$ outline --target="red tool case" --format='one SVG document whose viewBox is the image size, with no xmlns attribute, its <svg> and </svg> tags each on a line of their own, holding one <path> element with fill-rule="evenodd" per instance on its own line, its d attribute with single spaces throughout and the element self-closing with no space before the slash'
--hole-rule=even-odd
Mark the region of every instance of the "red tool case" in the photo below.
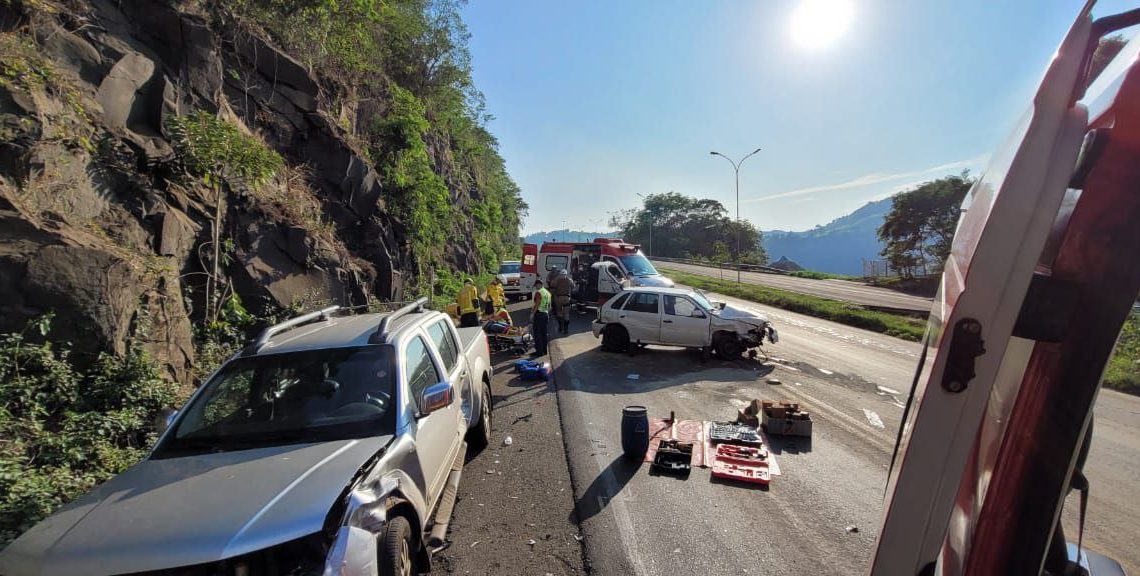
<svg viewBox="0 0 1140 576">
<path fill-rule="evenodd" d="M 765 448 L 760 448 L 727 444 L 721 444 L 717 446 L 711 473 L 713 477 L 748 482 L 764 485 L 770 484 L 771 475 L 767 459 L 768 453 Z"/>
</svg>

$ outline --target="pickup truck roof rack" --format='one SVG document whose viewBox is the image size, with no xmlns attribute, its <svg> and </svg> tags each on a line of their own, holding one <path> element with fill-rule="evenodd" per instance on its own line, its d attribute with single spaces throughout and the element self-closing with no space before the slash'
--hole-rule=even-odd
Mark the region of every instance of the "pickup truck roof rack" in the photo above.
<svg viewBox="0 0 1140 576">
<path fill-rule="evenodd" d="M 422 312 L 425 304 L 429 301 L 427 297 L 422 297 L 403 306 L 384 316 L 381 320 L 377 329 L 370 338 L 370 343 L 380 343 L 384 341 L 388 333 L 389 327 L 392 321 L 399 318 L 412 313 Z"/>
<path fill-rule="evenodd" d="M 299 326 L 316 321 L 322 321 L 327 319 L 333 314 L 341 310 L 343 308 L 335 305 L 320 310 L 304 314 L 275 325 L 265 328 L 258 336 L 254 342 L 250 347 L 251 352 L 255 352 L 267 344 L 271 337 Z"/>
</svg>

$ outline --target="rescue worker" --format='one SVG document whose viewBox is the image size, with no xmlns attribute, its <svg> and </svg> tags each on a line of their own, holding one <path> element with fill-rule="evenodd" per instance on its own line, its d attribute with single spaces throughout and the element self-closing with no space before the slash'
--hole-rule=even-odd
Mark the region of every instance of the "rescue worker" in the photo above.
<svg viewBox="0 0 1140 576">
<path fill-rule="evenodd" d="M 535 351 L 531 356 L 538 357 L 546 355 L 549 338 L 548 332 L 549 316 L 551 305 L 551 294 L 543 285 L 541 279 L 536 279 L 532 296 L 533 304 L 531 318 L 532 332 L 535 344 Z"/>
<path fill-rule="evenodd" d="M 506 306 L 506 301 L 505 292 L 501 282 L 498 276 L 494 276 L 490 281 L 484 293 L 485 305 L 485 313 L 490 316 L 494 315 L 496 311 Z"/>
<path fill-rule="evenodd" d="M 558 329 L 560 334 L 568 334 L 569 320 L 569 316 L 571 305 L 571 296 L 576 286 L 574 282 L 570 277 L 568 270 L 562 269 L 549 288 L 553 291 L 554 299 L 554 309 L 558 324 Z"/>
<path fill-rule="evenodd" d="M 459 304 L 460 320 L 460 327 L 479 327 L 478 291 L 470 277 L 466 277 L 457 297 L 457 303 Z"/>
</svg>

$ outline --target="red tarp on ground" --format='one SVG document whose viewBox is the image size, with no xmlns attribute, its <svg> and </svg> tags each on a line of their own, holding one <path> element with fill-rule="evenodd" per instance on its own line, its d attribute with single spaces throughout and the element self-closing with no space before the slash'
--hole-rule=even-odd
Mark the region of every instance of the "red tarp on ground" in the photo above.
<svg viewBox="0 0 1140 576">
<path fill-rule="evenodd" d="M 715 448 L 709 439 L 709 429 L 712 422 L 704 421 L 681 420 L 672 422 L 662 418 L 652 417 L 649 421 L 650 444 L 643 461 L 652 463 L 661 441 L 670 439 L 694 443 L 691 466 L 706 468 L 711 467 L 715 454 Z M 773 454 L 769 451 L 768 461 L 771 475 L 781 475 L 780 469 Z M 761 429 L 759 433 L 766 448 L 770 445 L 766 435 Z"/>
</svg>

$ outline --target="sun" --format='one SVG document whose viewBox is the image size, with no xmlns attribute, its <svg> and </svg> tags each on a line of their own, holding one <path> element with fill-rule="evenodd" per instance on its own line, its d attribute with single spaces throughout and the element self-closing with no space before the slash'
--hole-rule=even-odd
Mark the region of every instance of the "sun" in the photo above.
<svg viewBox="0 0 1140 576">
<path fill-rule="evenodd" d="M 802 47 L 808 49 L 822 49 L 832 44 L 841 37 L 850 25 L 854 12 L 851 0 L 801 0 L 793 12 L 790 25 L 790 30 L 793 40 Z"/>
</svg>

